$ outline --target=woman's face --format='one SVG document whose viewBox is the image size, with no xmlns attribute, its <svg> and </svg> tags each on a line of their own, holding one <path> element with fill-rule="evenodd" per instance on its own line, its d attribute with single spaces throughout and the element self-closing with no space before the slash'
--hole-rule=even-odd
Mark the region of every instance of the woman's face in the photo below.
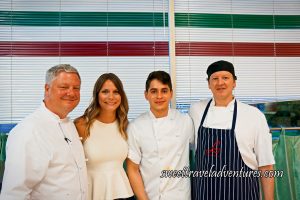
<svg viewBox="0 0 300 200">
<path fill-rule="evenodd" d="M 121 102 L 121 95 L 120 95 L 118 90 L 115 85 L 111 80 L 106 80 L 103 85 L 99 92 L 98 96 L 98 100 L 101 108 L 101 112 L 116 112 L 117 108 L 120 106 Z"/>
</svg>

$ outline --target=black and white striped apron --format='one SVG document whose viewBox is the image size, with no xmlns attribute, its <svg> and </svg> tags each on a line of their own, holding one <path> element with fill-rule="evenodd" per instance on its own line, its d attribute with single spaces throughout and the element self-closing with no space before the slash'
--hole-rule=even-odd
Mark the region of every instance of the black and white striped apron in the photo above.
<svg viewBox="0 0 300 200">
<path fill-rule="evenodd" d="M 230 173 L 230 171 L 243 172 L 255 172 L 246 165 L 243 161 L 237 145 L 234 132 L 235 128 L 237 112 L 237 102 L 234 103 L 234 110 L 232 124 L 232 129 L 216 129 L 203 127 L 203 123 L 207 114 L 210 105 L 212 100 L 210 100 L 204 112 L 198 131 L 197 148 L 195 153 L 196 167 L 195 165 L 197 171 L 208 171 L 210 174 L 206 177 L 192 177 L 192 199 L 197 200 L 256 200 L 260 198 L 259 189 L 259 178 L 252 176 L 248 176 L 244 174 L 244 176 L 232 177 L 225 176 L 226 173 Z M 215 177 L 220 176 L 222 177 Z"/>
</svg>

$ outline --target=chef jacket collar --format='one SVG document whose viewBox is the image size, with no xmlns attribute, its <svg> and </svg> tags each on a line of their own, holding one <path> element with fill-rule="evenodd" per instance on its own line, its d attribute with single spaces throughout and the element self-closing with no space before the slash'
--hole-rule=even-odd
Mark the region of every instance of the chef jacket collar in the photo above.
<svg viewBox="0 0 300 200">
<path fill-rule="evenodd" d="M 170 107 L 168 110 L 168 113 L 166 117 L 162 117 L 165 118 L 172 120 L 175 119 L 175 113 Z M 151 110 L 149 110 L 149 115 L 152 120 L 158 120 L 162 118 L 156 118 L 154 114 L 153 114 Z"/>
<path fill-rule="evenodd" d="M 231 102 L 224 108 L 226 108 L 230 110 L 232 113 L 234 110 L 234 103 L 236 99 L 234 97 Z M 210 103 L 210 108 L 214 109 L 215 108 L 218 106 L 215 106 L 215 101 L 213 97 L 211 104 Z"/>
<path fill-rule="evenodd" d="M 60 122 L 61 123 L 65 123 L 70 121 L 70 119 L 71 118 L 67 117 L 63 119 L 59 119 L 61 118 L 56 114 L 51 111 L 46 107 L 44 102 L 41 103 L 41 108 L 47 115 L 49 117 L 55 120 L 56 121 Z"/>
</svg>

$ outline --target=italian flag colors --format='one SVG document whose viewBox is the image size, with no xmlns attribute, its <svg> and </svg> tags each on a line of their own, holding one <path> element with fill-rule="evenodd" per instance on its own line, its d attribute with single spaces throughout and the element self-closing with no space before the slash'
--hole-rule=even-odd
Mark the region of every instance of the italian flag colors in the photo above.
<svg viewBox="0 0 300 200">
<path fill-rule="evenodd" d="M 236 0 L 172 0 L 55 0 L 50 1 L 22 0 L 1 0 L 0 5 L 0 110 L 0 123 L 16 123 L 39 105 L 43 97 L 44 74 L 49 67 L 61 63 L 69 63 L 77 68 L 82 76 L 81 102 L 71 116 L 77 117 L 82 114 L 90 101 L 94 84 L 99 75 L 106 72 L 116 73 L 122 79 L 129 101 L 130 110 L 129 118 L 133 118 L 149 109 L 143 95 L 145 81 L 150 71 L 157 70 L 164 70 L 171 73 L 175 85 L 176 107 L 185 111 L 192 101 L 212 97 L 206 81 L 206 69 L 209 64 L 220 59 L 228 60 L 234 64 L 238 78 L 235 94 L 242 102 L 253 103 L 292 100 L 300 100 L 300 0 L 256 0 L 252 1 Z M 170 63 L 172 48 L 170 40 L 175 38 L 175 63 Z M 174 31 L 171 30 L 170 17 L 174 17 Z"/>
<path fill-rule="evenodd" d="M 23 11 L 0 11 L 0 25 L 7 28 L 12 27 L 12 33 L 7 35 L 7 39 L 0 42 L 0 56 L 168 56 L 168 37 L 162 37 L 157 41 L 153 41 L 153 37 L 145 38 L 149 29 L 168 31 L 168 13 L 155 12 L 87 12 Z M 291 38 L 298 37 L 300 26 L 300 15 L 264 15 L 240 14 L 184 13 L 175 13 L 175 23 L 176 29 L 179 34 L 176 45 L 176 56 L 259 56 L 300 57 L 300 41 L 292 41 Z M 139 41 L 139 36 L 129 39 L 133 31 L 140 32 L 145 37 L 143 41 Z M 115 33 L 115 38 L 101 36 L 108 29 Z M 34 31 L 37 38 L 31 36 L 30 30 Z M 190 35 L 187 42 L 184 34 Z M 51 30 L 53 35 L 44 34 Z M 125 33 L 127 40 L 120 35 Z M 17 31 L 23 33 L 17 35 Z"/>
</svg>

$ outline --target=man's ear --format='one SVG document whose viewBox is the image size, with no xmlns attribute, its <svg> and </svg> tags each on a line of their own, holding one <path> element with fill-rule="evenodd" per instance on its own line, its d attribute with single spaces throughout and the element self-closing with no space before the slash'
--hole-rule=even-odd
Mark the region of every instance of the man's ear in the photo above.
<svg viewBox="0 0 300 200">
<path fill-rule="evenodd" d="M 50 88 L 49 84 L 46 83 L 44 86 L 45 94 L 45 96 L 47 96 Z"/>
<path fill-rule="evenodd" d="M 144 96 L 146 100 L 148 100 L 148 96 L 147 98 L 148 93 L 145 89 L 144 94 Z"/>
</svg>

